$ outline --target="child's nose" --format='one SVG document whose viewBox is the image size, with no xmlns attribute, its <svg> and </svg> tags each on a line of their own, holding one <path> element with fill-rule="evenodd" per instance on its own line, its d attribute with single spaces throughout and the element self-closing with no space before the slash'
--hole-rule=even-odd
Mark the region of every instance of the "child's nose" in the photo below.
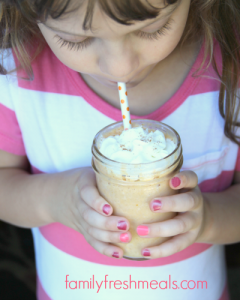
<svg viewBox="0 0 240 300">
<path fill-rule="evenodd" d="M 98 62 L 99 62 L 99 67 L 101 72 L 109 76 L 114 77 L 115 80 L 119 81 L 126 78 L 130 75 L 134 75 L 134 71 L 138 70 L 139 64 L 139 58 L 137 53 L 132 49 L 126 45 L 119 45 L 119 44 L 112 47 L 107 47 L 107 50 L 103 49 L 100 54 Z"/>
</svg>

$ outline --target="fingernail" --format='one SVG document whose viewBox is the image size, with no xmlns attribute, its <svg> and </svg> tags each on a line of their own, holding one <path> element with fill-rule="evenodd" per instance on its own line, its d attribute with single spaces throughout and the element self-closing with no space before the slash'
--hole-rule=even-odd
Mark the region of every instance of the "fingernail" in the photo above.
<svg viewBox="0 0 240 300">
<path fill-rule="evenodd" d="M 148 235 L 149 231 L 149 228 L 146 226 L 141 225 L 137 227 L 137 233 L 142 236 Z"/>
<path fill-rule="evenodd" d="M 120 230 L 126 230 L 127 229 L 127 225 L 126 221 L 119 221 L 117 225 L 117 228 Z"/>
<path fill-rule="evenodd" d="M 117 252 L 113 252 L 112 257 L 119 258 L 119 253 Z"/>
<path fill-rule="evenodd" d="M 149 249 L 145 249 L 142 251 L 142 255 L 145 256 L 150 256 L 150 252 Z"/>
<path fill-rule="evenodd" d="M 105 204 L 102 209 L 103 213 L 105 213 L 107 216 L 109 214 L 111 210 L 111 206 L 109 204 Z"/>
<path fill-rule="evenodd" d="M 153 200 L 152 203 L 152 207 L 154 211 L 157 211 L 161 209 L 162 205 L 162 201 L 158 200 Z"/>
<path fill-rule="evenodd" d="M 181 184 L 181 180 L 177 177 L 173 177 L 171 180 L 171 182 L 173 186 L 173 187 L 177 187 Z"/>
<path fill-rule="evenodd" d="M 129 241 L 129 237 L 127 233 L 122 233 L 120 236 L 120 241 L 123 242 L 128 242 Z"/>
</svg>

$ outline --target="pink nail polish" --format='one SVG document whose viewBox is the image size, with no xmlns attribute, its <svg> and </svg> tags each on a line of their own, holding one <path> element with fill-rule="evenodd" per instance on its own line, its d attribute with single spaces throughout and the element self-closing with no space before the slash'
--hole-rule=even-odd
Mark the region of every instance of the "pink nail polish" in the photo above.
<svg viewBox="0 0 240 300">
<path fill-rule="evenodd" d="M 150 256 L 150 252 L 149 249 L 145 249 L 142 251 L 142 255 L 145 256 Z"/>
<path fill-rule="evenodd" d="M 127 233 L 122 233 L 120 236 L 120 241 L 123 242 L 128 242 L 129 241 L 129 237 Z"/>
<path fill-rule="evenodd" d="M 137 227 L 137 231 L 138 235 L 139 235 L 143 236 L 148 235 L 149 231 L 149 228 L 147 226 L 141 225 Z"/>
<path fill-rule="evenodd" d="M 119 253 L 117 252 L 113 252 L 112 257 L 119 258 Z"/>
<path fill-rule="evenodd" d="M 174 188 L 175 187 L 176 188 L 177 187 L 181 184 L 181 180 L 177 177 L 173 177 L 171 180 L 171 182 Z"/>
<path fill-rule="evenodd" d="M 117 225 L 117 228 L 120 230 L 126 230 L 127 229 L 127 225 L 126 221 L 119 221 Z"/>
<path fill-rule="evenodd" d="M 152 207 L 154 211 L 157 211 L 161 209 L 162 205 L 162 201 L 158 200 L 153 200 L 152 203 Z"/>
<path fill-rule="evenodd" d="M 111 206 L 109 204 L 105 204 L 102 209 L 102 210 L 107 216 L 109 214 L 111 210 Z"/>
</svg>

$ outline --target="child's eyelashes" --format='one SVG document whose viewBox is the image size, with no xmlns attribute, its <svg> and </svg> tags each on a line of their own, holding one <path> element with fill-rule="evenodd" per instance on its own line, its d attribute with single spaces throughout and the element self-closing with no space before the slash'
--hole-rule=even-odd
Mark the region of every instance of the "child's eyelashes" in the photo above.
<svg viewBox="0 0 240 300">
<path fill-rule="evenodd" d="M 169 19 L 165 25 L 155 32 L 151 33 L 143 32 L 144 31 L 139 31 L 136 33 L 140 38 L 156 40 L 161 36 L 166 34 L 167 31 L 171 30 L 171 26 L 173 22 L 173 19 Z"/>
<path fill-rule="evenodd" d="M 93 38 L 87 38 L 84 40 L 80 42 L 73 42 L 64 40 L 64 39 L 57 35 L 56 35 L 53 37 L 57 39 L 57 43 L 60 45 L 60 49 L 62 47 L 66 47 L 70 50 L 82 50 L 91 44 L 93 40 Z"/>
<path fill-rule="evenodd" d="M 80 42 L 73 42 L 65 40 L 59 36 L 57 35 L 56 35 L 53 37 L 57 39 L 57 43 L 60 45 L 60 49 L 62 47 L 66 47 L 70 50 L 82 50 L 85 48 L 86 48 L 93 42 L 94 38 L 87 38 L 84 40 Z M 173 19 L 171 19 L 167 21 L 167 22 L 164 26 L 155 32 L 151 33 L 149 33 L 141 31 L 137 31 L 136 34 L 139 37 L 143 39 L 156 40 L 161 36 L 166 34 L 167 31 L 171 30 L 171 24 L 173 23 Z"/>
</svg>

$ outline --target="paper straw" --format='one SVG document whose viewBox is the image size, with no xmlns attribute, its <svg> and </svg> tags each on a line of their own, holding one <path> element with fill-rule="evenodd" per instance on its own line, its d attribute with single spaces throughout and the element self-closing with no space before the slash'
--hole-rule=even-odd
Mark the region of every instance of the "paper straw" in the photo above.
<svg viewBox="0 0 240 300">
<path fill-rule="evenodd" d="M 131 128 L 131 121 L 130 112 L 129 108 L 127 95 L 126 84 L 122 82 L 118 82 L 118 86 L 120 102 L 121 109 L 123 121 L 124 130 L 127 130 Z"/>
</svg>

